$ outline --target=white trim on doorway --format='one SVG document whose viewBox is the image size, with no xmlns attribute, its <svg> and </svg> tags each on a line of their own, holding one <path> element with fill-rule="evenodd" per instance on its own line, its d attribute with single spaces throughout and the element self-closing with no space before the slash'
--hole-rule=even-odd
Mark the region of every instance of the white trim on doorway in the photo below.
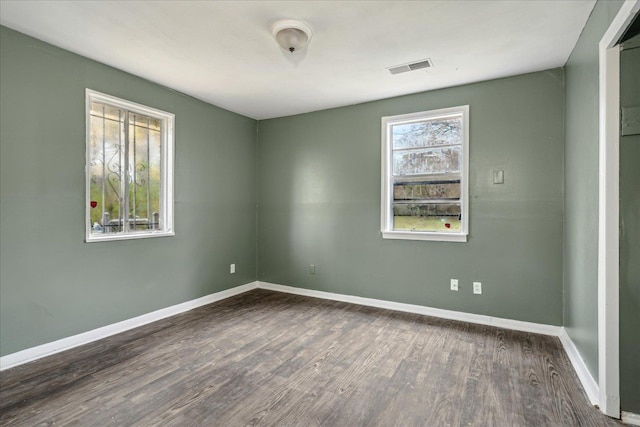
<svg viewBox="0 0 640 427">
<path fill-rule="evenodd" d="M 599 226 L 598 269 L 598 346 L 599 406 L 602 413 L 620 419 L 619 336 L 619 147 L 620 98 L 619 87 L 620 73 L 619 66 L 620 50 L 618 42 L 640 8 L 640 0 L 626 0 L 599 43 Z"/>
</svg>

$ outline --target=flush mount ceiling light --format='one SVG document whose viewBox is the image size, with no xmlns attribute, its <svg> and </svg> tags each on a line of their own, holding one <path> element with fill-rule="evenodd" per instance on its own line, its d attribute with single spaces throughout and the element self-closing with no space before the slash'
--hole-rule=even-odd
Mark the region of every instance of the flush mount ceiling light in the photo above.
<svg viewBox="0 0 640 427">
<path fill-rule="evenodd" d="M 281 48 L 292 53 L 305 48 L 308 44 L 312 36 L 311 28 L 306 24 L 297 20 L 288 19 L 278 21 L 272 25 L 272 34 Z"/>
</svg>

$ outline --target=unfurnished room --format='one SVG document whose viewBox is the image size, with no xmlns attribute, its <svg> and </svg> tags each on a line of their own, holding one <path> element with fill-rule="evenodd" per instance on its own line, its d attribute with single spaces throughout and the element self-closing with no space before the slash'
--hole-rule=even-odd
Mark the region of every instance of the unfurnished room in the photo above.
<svg viewBox="0 0 640 427">
<path fill-rule="evenodd" d="M 496 426 L 640 426 L 640 0 L 208 1 L 65 1 L 0 0 L 0 425 L 5 426 Z"/>
</svg>

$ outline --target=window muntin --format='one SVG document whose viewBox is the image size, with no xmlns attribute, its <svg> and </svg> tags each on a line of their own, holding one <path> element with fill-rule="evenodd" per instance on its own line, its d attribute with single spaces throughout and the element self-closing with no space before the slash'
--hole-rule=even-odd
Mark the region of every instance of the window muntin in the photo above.
<svg viewBox="0 0 640 427">
<path fill-rule="evenodd" d="M 430 240 L 466 241 L 468 226 L 467 208 L 468 144 L 468 106 L 457 107 L 383 118 L 382 123 L 382 227 L 383 238 Z"/>
<path fill-rule="evenodd" d="M 174 115 L 87 89 L 87 213 L 86 238 L 87 242 L 173 235 L 173 141 Z"/>
</svg>

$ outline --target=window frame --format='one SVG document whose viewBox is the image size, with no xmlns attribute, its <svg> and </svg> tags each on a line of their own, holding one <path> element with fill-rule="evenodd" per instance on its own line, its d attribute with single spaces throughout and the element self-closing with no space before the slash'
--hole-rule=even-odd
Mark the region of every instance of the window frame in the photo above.
<svg viewBox="0 0 640 427">
<path fill-rule="evenodd" d="M 175 236 L 174 223 L 174 149 L 175 115 L 171 113 L 86 88 L 85 93 L 85 118 L 86 124 L 85 147 L 85 239 L 87 243 L 121 240 L 127 240 L 160 237 Z M 92 234 L 91 213 L 91 179 L 90 166 L 91 162 L 90 131 L 91 105 L 93 101 L 124 109 L 129 112 L 153 117 L 161 120 L 160 142 L 161 146 L 160 168 L 161 172 L 160 187 L 160 223 L 162 228 L 155 230 L 133 231 L 101 234 L 101 235 Z"/>
<path fill-rule="evenodd" d="M 381 122 L 381 222 L 381 231 L 383 239 L 394 239 L 455 242 L 466 242 L 468 238 L 469 220 L 468 210 L 469 200 L 469 116 L 469 105 L 463 105 L 454 107 L 390 116 L 382 117 Z M 461 223 L 459 232 L 420 231 L 398 230 L 393 230 L 393 151 L 391 131 L 393 125 L 404 124 L 436 119 L 453 115 L 454 114 L 462 114 L 462 169 L 460 173 L 461 185 L 460 203 Z"/>
</svg>

